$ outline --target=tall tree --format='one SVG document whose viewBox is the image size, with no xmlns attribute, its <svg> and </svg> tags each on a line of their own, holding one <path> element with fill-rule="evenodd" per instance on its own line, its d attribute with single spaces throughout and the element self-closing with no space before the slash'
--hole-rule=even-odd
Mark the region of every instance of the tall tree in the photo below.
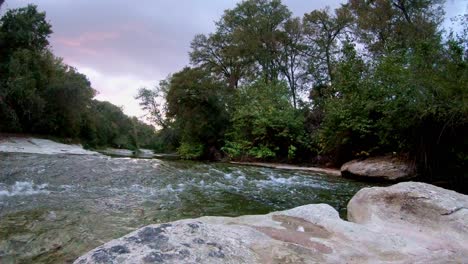
<svg viewBox="0 0 468 264">
<path fill-rule="evenodd" d="M 0 21 L 0 115 L 5 117 L 5 124 L 0 124 L 1 128 L 16 131 L 20 131 L 24 125 L 31 129 L 34 123 L 32 120 L 39 120 L 44 108 L 44 100 L 39 96 L 39 91 L 44 89 L 47 82 L 48 78 L 53 70 L 53 56 L 47 52 L 48 40 L 49 35 L 52 33 L 51 26 L 45 19 L 45 13 L 38 11 L 36 6 L 32 5 L 26 7 L 7 11 Z"/>
<path fill-rule="evenodd" d="M 232 35 L 232 44 L 238 48 L 241 55 L 258 67 L 259 75 L 267 82 L 277 80 L 280 72 L 278 61 L 280 54 L 281 39 L 285 36 L 283 29 L 284 23 L 291 17 L 291 13 L 286 6 L 283 5 L 280 0 L 249 0 L 239 3 L 233 10 L 226 10 L 222 18 L 217 24 L 219 31 L 227 33 Z"/>
<path fill-rule="evenodd" d="M 278 65 L 279 63 L 281 74 L 287 79 L 294 108 L 297 108 L 297 102 L 298 92 L 303 81 L 307 74 L 307 67 L 305 63 L 305 56 L 306 47 L 304 43 L 304 37 L 303 26 L 300 18 L 291 18 L 284 25 L 285 36 L 282 40 L 281 50 Z"/>
<path fill-rule="evenodd" d="M 151 123 L 164 129 L 168 128 L 170 121 L 166 118 L 167 108 L 167 103 L 165 102 L 169 87 L 168 80 L 162 80 L 154 89 L 142 88 L 138 90 L 138 93 L 135 99 L 139 100 L 139 104 L 146 113 L 146 117 Z"/>
<path fill-rule="evenodd" d="M 46 102 L 44 113 L 44 117 L 39 124 L 43 133 L 51 133 L 59 136 L 77 138 L 79 136 L 85 112 L 91 107 L 91 100 L 96 95 L 96 91 L 92 88 L 90 82 L 85 75 L 81 74 L 75 69 L 65 64 L 59 59 L 55 59 L 53 75 L 49 78 L 48 83 L 41 96 Z"/>
<path fill-rule="evenodd" d="M 371 1 L 357 0 L 350 0 L 349 5 L 357 20 L 356 34 L 358 35 L 361 42 L 366 45 L 371 54 L 378 56 L 394 51 L 404 51 L 415 46 L 419 40 L 425 40 L 429 42 L 437 41 L 438 36 L 437 31 L 439 26 L 443 19 L 444 11 L 443 9 L 445 0 L 375 0 Z"/>
<path fill-rule="evenodd" d="M 180 132 L 182 146 L 196 146 L 197 157 L 212 147 L 219 148 L 225 130 L 228 125 L 227 100 L 230 90 L 225 88 L 223 84 L 212 77 L 210 73 L 200 68 L 184 68 L 183 70 L 173 75 L 168 82 L 169 87 L 166 98 L 167 100 L 167 118 L 174 118 L 174 125 Z"/>
<path fill-rule="evenodd" d="M 26 49 L 37 51 L 44 51 L 49 44 L 48 38 L 52 32 L 51 25 L 46 20 L 46 13 L 37 11 L 37 6 L 33 5 L 28 5 L 27 7 L 16 9 L 8 10 L 4 16 L 0 19 L 0 58 L 5 58 L 5 54 L 11 54 L 13 50 Z"/>
<path fill-rule="evenodd" d="M 308 46 L 308 51 L 311 61 L 310 67 L 314 78 L 314 82 L 318 85 L 326 85 L 333 84 L 334 78 L 334 66 L 337 55 L 339 51 L 338 42 L 339 38 L 344 35 L 345 31 L 350 25 L 353 20 L 352 16 L 347 6 L 343 6 L 340 8 L 336 9 L 333 15 L 328 8 L 321 10 L 315 10 L 304 16 L 304 29 L 306 38 L 306 42 Z"/>
<path fill-rule="evenodd" d="M 214 34 L 210 34 L 208 37 L 202 34 L 196 35 L 191 44 L 190 60 L 192 64 L 203 68 L 218 75 L 226 81 L 229 87 L 233 88 L 237 88 L 240 80 L 245 74 L 247 72 L 248 64 L 245 59 L 241 56 L 238 48 L 232 44 L 232 35 L 228 34 L 223 34 L 221 31 Z"/>
</svg>

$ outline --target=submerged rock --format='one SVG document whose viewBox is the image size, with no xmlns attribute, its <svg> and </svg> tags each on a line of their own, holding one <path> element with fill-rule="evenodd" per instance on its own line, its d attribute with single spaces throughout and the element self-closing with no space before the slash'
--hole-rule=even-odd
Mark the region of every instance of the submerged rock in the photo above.
<svg viewBox="0 0 468 264">
<path fill-rule="evenodd" d="M 99 151 L 102 152 L 100 153 L 107 155 L 119 157 L 133 157 L 135 156 L 135 152 L 131 150 L 125 149 L 107 148 Z"/>
<path fill-rule="evenodd" d="M 139 151 L 137 151 L 136 156 L 140 158 L 153 158 L 155 155 L 154 151 L 149 149 L 139 149 Z"/>
<path fill-rule="evenodd" d="M 416 172 L 414 164 L 395 157 L 388 156 L 384 157 L 376 157 L 363 160 L 352 160 L 342 165 L 341 170 L 341 176 L 349 178 L 357 178 L 367 180 L 401 181 L 410 179 L 416 176 Z"/>
<path fill-rule="evenodd" d="M 171 223 L 147 226 L 118 239 L 109 242 L 93 250 L 76 260 L 75 263 L 264 263 L 468 263 L 468 196 L 422 183 L 401 183 L 387 188 L 366 188 L 358 192 L 348 205 L 350 222 L 340 219 L 337 211 L 327 204 L 306 205 L 289 210 L 262 215 L 235 217 L 206 217 L 176 221 Z"/>
<path fill-rule="evenodd" d="M 100 150 L 101 153 L 106 155 L 118 157 L 124 157 L 137 158 L 150 159 L 154 158 L 165 159 L 177 159 L 180 157 L 176 154 L 170 154 L 154 153 L 154 151 L 149 149 L 139 149 L 135 151 L 127 149 L 126 149 L 105 148 L 107 149 Z"/>
</svg>

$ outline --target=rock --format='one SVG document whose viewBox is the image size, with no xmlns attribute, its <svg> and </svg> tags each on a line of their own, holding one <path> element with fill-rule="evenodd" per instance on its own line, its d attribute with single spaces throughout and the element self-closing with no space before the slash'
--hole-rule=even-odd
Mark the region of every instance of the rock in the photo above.
<svg viewBox="0 0 468 264">
<path fill-rule="evenodd" d="M 279 169 L 283 170 L 302 171 L 314 173 L 319 174 L 323 174 L 331 176 L 341 176 L 341 172 L 339 170 L 335 169 L 326 168 L 310 167 L 306 167 L 288 164 L 274 163 L 251 162 L 237 162 L 231 161 L 230 164 L 261 167 Z"/>
<path fill-rule="evenodd" d="M 363 160 L 352 160 L 342 165 L 341 170 L 341 176 L 349 178 L 357 178 L 367 180 L 371 180 L 400 181 L 407 180 L 416 176 L 415 166 L 408 162 L 398 158 L 389 156 L 383 157 L 376 157 Z"/>
<path fill-rule="evenodd" d="M 417 240 L 426 240 L 446 250 L 452 246 L 459 247 L 463 246 L 468 250 L 468 196 L 428 184 L 413 182 L 406 182 L 383 188 L 374 187 L 361 189 L 351 200 L 348 205 L 348 220 L 363 225 L 378 231 L 390 232 Z M 456 243 L 464 243 L 459 245 Z"/>
<path fill-rule="evenodd" d="M 360 191 L 351 201 L 348 207 L 350 222 L 340 219 L 337 211 L 327 204 L 306 205 L 289 210 L 262 215 L 235 217 L 206 217 L 176 221 L 171 223 L 147 226 L 118 239 L 109 242 L 91 251 L 74 261 L 81 264 L 88 263 L 468 263 L 468 231 L 466 227 L 468 222 L 467 196 L 422 183 L 402 183 L 386 188 L 367 188 Z"/>
<path fill-rule="evenodd" d="M 140 158 L 152 158 L 156 155 L 155 154 L 153 150 L 145 149 L 139 149 L 139 151 L 137 153 L 137 157 Z"/>
<path fill-rule="evenodd" d="M 0 139 L 0 152 L 23 153 L 48 154 L 48 155 L 59 154 L 89 155 L 99 155 L 99 153 L 91 151 L 85 150 L 82 146 L 77 144 L 73 145 L 64 144 L 56 142 L 51 140 L 26 137 L 8 137 Z"/>
<path fill-rule="evenodd" d="M 126 149 L 107 148 L 103 150 L 100 150 L 101 153 L 107 155 L 121 157 L 134 157 L 135 155 L 134 151 Z"/>
</svg>

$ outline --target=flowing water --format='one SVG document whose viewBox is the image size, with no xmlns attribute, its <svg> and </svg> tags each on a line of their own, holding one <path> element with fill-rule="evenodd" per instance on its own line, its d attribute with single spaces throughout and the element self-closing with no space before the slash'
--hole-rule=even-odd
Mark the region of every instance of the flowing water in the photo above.
<svg viewBox="0 0 468 264">
<path fill-rule="evenodd" d="M 361 188 L 367 184 L 342 179 L 337 177 L 290 171 L 222 164 L 105 157 L 99 156 L 48 155 L 2 153 L 0 157 L 0 263 L 68 263 L 87 251 L 103 243 L 124 235 L 144 225 L 209 215 L 216 216 L 236 216 L 248 214 L 264 214 L 272 211 L 283 210 L 310 203 L 328 203 L 337 209 L 344 217 L 347 202 Z"/>
</svg>

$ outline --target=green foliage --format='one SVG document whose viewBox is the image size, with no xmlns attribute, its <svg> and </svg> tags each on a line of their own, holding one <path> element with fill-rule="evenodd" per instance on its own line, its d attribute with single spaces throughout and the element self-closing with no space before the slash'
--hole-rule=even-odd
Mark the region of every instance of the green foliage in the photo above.
<svg viewBox="0 0 468 264">
<path fill-rule="evenodd" d="M 153 148 L 156 152 L 163 153 L 171 153 L 176 152 L 178 147 L 180 144 L 180 137 L 179 130 L 173 127 L 168 126 L 170 127 L 162 129 L 158 131 L 157 130 L 155 137 L 153 137 L 149 138 L 150 141 L 152 145 L 152 150 Z"/>
<path fill-rule="evenodd" d="M 303 117 L 300 112 L 296 111 L 290 103 L 288 99 L 288 89 L 284 83 L 268 84 L 258 81 L 250 86 L 244 87 L 238 92 L 234 106 L 234 111 L 232 115 L 232 127 L 228 133 L 228 144 L 224 149 L 231 157 L 239 157 L 252 156 L 256 158 L 287 158 L 290 145 L 303 144 L 302 140 L 305 136 L 303 125 Z"/>
<path fill-rule="evenodd" d="M 465 161 L 458 159 L 467 147 L 465 137 L 468 122 L 467 101 L 468 96 L 466 56 L 461 42 L 449 39 L 445 45 L 438 42 L 418 41 L 410 53 L 394 52 L 371 62 L 365 64 L 351 46 L 346 47 L 337 69 L 337 80 L 331 89 L 334 96 L 328 96 L 323 103 L 324 119 L 320 129 L 319 141 L 324 152 L 333 152 L 340 163 L 365 152 L 375 155 L 389 152 L 410 153 L 421 167 L 420 171 L 428 178 L 435 174 L 443 175 L 448 168 L 459 167 Z"/>
<path fill-rule="evenodd" d="M 231 159 L 306 160 L 317 153 L 330 157 L 338 165 L 353 158 L 394 153 L 405 154 L 416 161 L 427 180 L 433 179 L 431 175 L 444 175 L 448 167 L 453 175 L 462 175 L 466 167 L 468 123 L 467 23 L 462 20 L 462 33 L 444 36 L 440 27 L 443 16 L 443 0 L 412 1 L 382 0 L 370 1 L 350 0 L 332 13 L 329 9 L 309 11 L 302 19 L 291 17 L 291 12 L 278 0 L 245 0 L 228 10 L 216 24 L 216 32 L 206 35 L 197 35 L 192 43 L 191 63 L 199 68 L 185 69 L 172 77 L 167 87 L 167 120 L 174 131 L 178 131 L 183 145 L 178 152 L 198 153 L 199 146 L 203 145 L 201 157 L 205 157 L 211 148 L 221 149 Z M 299 98 L 299 92 L 307 88 L 311 99 L 308 103 Z"/>
<path fill-rule="evenodd" d="M 216 32 L 208 36 L 202 35 L 197 35 L 192 42 L 191 61 L 194 65 L 199 66 L 222 77 L 223 81 L 233 88 L 238 86 L 239 82 L 243 79 L 249 80 L 261 78 L 266 82 L 276 81 L 282 70 L 282 66 L 279 60 L 286 34 L 284 30 L 284 26 L 291 16 L 289 9 L 278 0 L 251 0 L 238 3 L 235 8 L 226 10 L 223 16 L 216 24 Z"/>
<path fill-rule="evenodd" d="M 137 95 L 135 99 L 139 100 L 139 103 L 143 110 L 147 113 L 146 118 L 155 125 L 160 127 L 164 129 L 168 128 L 170 120 L 166 120 L 167 105 L 163 103 L 167 94 L 168 90 L 168 82 L 165 80 L 161 81 L 159 86 L 157 86 L 153 89 L 144 88 L 140 88 Z"/>
<path fill-rule="evenodd" d="M 395 52 L 412 48 L 421 40 L 432 41 L 438 41 L 439 34 L 438 28 L 443 20 L 444 11 L 443 6 L 446 0 L 421 0 L 415 1 L 385 0 L 370 1 L 356 0 L 349 0 L 349 6 L 355 17 L 356 23 L 355 34 L 360 42 L 366 45 L 368 51 L 375 56 L 380 56 Z"/>
<path fill-rule="evenodd" d="M 185 68 L 185 69 L 173 75 L 168 82 L 167 103 L 167 116 L 174 119 L 174 126 L 179 132 L 183 142 L 203 142 L 204 146 L 203 151 L 207 150 L 211 147 L 219 148 L 222 139 L 228 123 L 227 103 L 229 100 L 229 94 L 222 84 L 215 80 L 205 71 L 199 68 Z"/>
<path fill-rule="evenodd" d="M 156 148 L 157 136 L 153 127 L 142 122 L 135 118 L 131 118 L 125 115 L 120 108 L 108 102 L 104 102 L 93 100 L 90 105 L 85 120 L 82 124 L 80 137 L 84 139 L 89 146 L 96 148 L 110 146 L 117 148 L 133 149 L 144 148 Z"/>
<path fill-rule="evenodd" d="M 143 146 L 150 147 L 155 136 L 154 128 L 134 119 L 127 117 L 120 108 L 106 102 L 100 102 L 92 100 L 96 93 L 86 76 L 80 73 L 75 69 L 65 64 L 51 53 L 48 46 L 48 37 L 52 32 L 50 24 L 46 21 L 45 14 L 37 11 L 37 7 L 32 4 L 24 8 L 9 10 L 0 20 L 0 132 L 16 132 L 33 133 L 72 139 L 82 139 L 86 147 L 99 147 L 110 146 L 134 149 Z"/>
<path fill-rule="evenodd" d="M 335 61 L 336 56 L 339 52 L 338 41 L 343 34 L 344 36 L 347 26 L 348 28 L 353 20 L 353 18 L 348 8 L 345 6 L 335 10 L 335 14 L 331 14 L 329 9 L 327 8 L 323 10 L 315 10 L 308 14 L 305 14 L 303 23 L 304 27 L 305 43 L 308 53 L 312 55 L 308 59 L 309 66 L 314 77 L 313 81 L 315 85 L 322 85 L 328 83 L 333 83 L 334 79 Z"/>
<path fill-rule="evenodd" d="M 199 159 L 202 155 L 204 151 L 204 146 L 202 143 L 186 142 L 183 141 L 180 146 L 177 150 L 181 158 L 184 159 L 190 160 Z"/>
<path fill-rule="evenodd" d="M 289 160 L 293 160 L 295 158 L 297 149 L 294 145 L 290 145 L 288 149 L 288 158 Z"/>
<path fill-rule="evenodd" d="M 247 141 L 238 140 L 233 142 L 229 141 L 226 141 L 224 146 L 220 149 L 223 151 L 227 154 L 229 158 L 233 159 L 234 158 L 245 158 L 245 153 L 248 153 L 251 143 Z"/>
<path fill-rule="evenodd" d="M 8 10 L 0 20 L 0 54 L 3 55 L 13 52 L 14 50 L 25 49 L 33 51 L 42 51 L 46 49 L 49 44 L 48 39 L 49 35 L 52 33 L 51 26 L 46 20 L 46 16 L 44 12 L 38 12 L 36 5 L 28 5 L 27 7 Z"/>
<path fill-rule="evenodd" d="M 277 59 L 280 45 L 280 40 L 285 37 L 284 31 L 282 29 L 285 22 L 291 17 L 291 13 L 287 7 L 282 4 L 280 0 L 252 0 L 239 3 L 234 9 L 225 11 L 224 15 L 218 25 L 220 31 L 224 32 L 232 32 L 232 44 L 239 49 L 240 54 L 248 61 L 252 63 L 251 65 L 259 68 L 260 76 L 252 76 L 255 78 L 262 78 L 267 82 L 277 80 L 280 71 L 279 66 L 276 60 Z"/>
<path fill-rule="evenodd" d="M 276 157 L 276 153 L 266 146 L 261 145 L 259 146 L 253 147 L 248 151 L 248 155 L 258 159 L 267 159 Z"/>
</svg>

